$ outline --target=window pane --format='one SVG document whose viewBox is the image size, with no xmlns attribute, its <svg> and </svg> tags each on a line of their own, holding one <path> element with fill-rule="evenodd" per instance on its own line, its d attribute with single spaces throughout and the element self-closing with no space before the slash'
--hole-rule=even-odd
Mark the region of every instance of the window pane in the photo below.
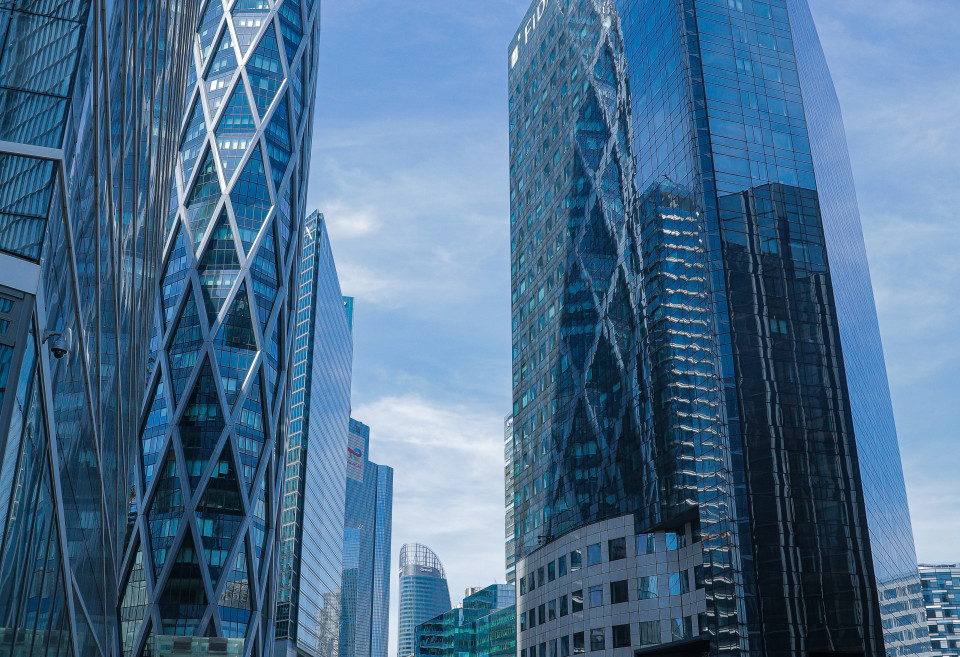
<svg viewBox="0 0 960 657">
<path fill-rule="evenodd" d="M 538 624 L 542 624 L 546 622 L 546 604 L 541 604 L 538 609 Z"/>
<path fill-rule="evenodd" d="M 591 545 L 587 547 L 587 565 L 590 566 L 601 563 L 601 547 L 599 543 Z"/>
<path fill-rule="evenodd" d="M 583 610 L 583 590 L 577 590 L 572 593 L 572 612 L 575 613 L 579 612 Z"/>
<path fill-rule="evenodd" d="M 548 573 L 548 581 L 554 581 L 556 578 L 556 562 L 552 561 L 548 565 L 547 569 Z"/>
<path fill-rule="evenodd" d="M 640 623 L 640 641 L 641 645 L 655 645 L 661 643 L 660 628 L 660 621 L 645 621 Z"/>
<path fill-rule="evenodd" d="M 546 583 L 544 567 L 540 567 L 537 572 L 538 587 L 542 587 Z"/>
<path fill-rule="evenodd" d="M 671 620 L 671 636 L 673 640 L 677 640 L 687 638 L 692 635 L 692 621 L 691 617 L 685 617 L 681 618 L 675 618 Z"/>
<path fill-rule="evenodd" d="M 628 587 L 626 579 L 621 581 L 611 582 L 610 586 L 611 592 L 611 604 L 618 604 L 628 602 Z"/>
<path fill-rule="evenodd" d="M 600 651 L 605 650 L 605 633 L 603 628 L 590 630 L 590 637 L 591 651 Z"/>
<path fill-rule="evenodd" d="M 558 657 L 557 652 L 558 644 L 556 638 L 549 643 L 550 648 L 549 652 L 551 657 Z"/>
<path fill-rule="evenodd" d="M 566 555 L 559 557 L 558 562 L 558 576 L 562 577 L 567 574 L 567 566 Z"/>
<path fill-rule="evenodd" d="M 584 638 L 585 640 L 584 632 L 578 632 L 573 634 L 574 654 L 581 654 L 585 652 L 585 647 Z"/>
<path fill-rule="evenodd" d="M 612 539 L 608 541 L 608 552 L 610 561 L 614 561 L 624 559 L 626 558 L 626 538 L 618 538 L 616 539 Z"/>
<path fill-rule="evenodd" d="M 519 581 L 519 588 L 520 588 L 519 592 L 521 596 L 526 594 L 526 578 L 521 577 Z"/>
<path fill-rule="evenodd" d="M 675 550 L 684 547 L 686 544 L 686 539 L 685 534 L 669 532 L 666 535 L 666 544 L 668 550 Z"/>
<path fill-rule="evenodd" d="M 548 604 L 548 620 L 555 620 L 557 617 L 557 600 L 551 600 Z"/>
<path fill-rule="evenodd" d="M 653 534 L 641 534 L 636 536 L 636 552 L 639 557 L 639 555 L 654 554 L 655 552 L 655 538 Z"/>
<path fill-rule="evenodd" d="M 656 575 L 644 576 L 638 579 L 638 599 L 642 600 L 647 599 L 658 598 L 658 584 Z"/>
<path fill-rule="evenodd" d="M 570 653 L 570 643 L 569 636 L 564 636 L 560 638 L 560 657 L 569 657 Z"/>
<path fill-rule="evenodd" d="M 589 599 L 591 608 L 598 607 L 603 605 L 603 585 L 597 585 L 589 587 Z"/>
<path fill-rule="evenodd" d="M 581 569 L 582 559 L 582 555 L 580 550 L 576 550 L 570 553 L 570 565 L 572 572 Z"/>
<path fill-rule="evenodd" d="M 565 616 L 569 613 L 568 602 L 568 595 L 564 595 L 560 597 L 559 610 L 559 614 L 561 617 Z"/>
<path fill-rule="evenodd" d="M 631 645 L 630 625 L 618 625 L 612 627 L 613 643 L 613 648 L 619 648 L 630 647 Z"/>
<path fill-rule="evenodd" d="M 669 591 L 670 595 L 678 595 L 690 592 L 689 591 L 688 578 L 686 570 L 679 573 L 673 573 L 669 575 Z"/>
</svg>

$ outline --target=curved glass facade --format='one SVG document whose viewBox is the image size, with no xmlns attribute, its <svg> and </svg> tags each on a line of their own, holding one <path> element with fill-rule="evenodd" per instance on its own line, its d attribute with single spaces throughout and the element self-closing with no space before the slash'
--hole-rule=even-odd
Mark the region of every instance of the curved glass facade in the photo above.
<svg viewBox="0 0 960 657">
<path fill-rule="evenodd" d="M 869 279 L 836 101 L 806 4 L 801 0 L 542 0 L 534 2 L 509 48 L 514 369 L 514 519 L 518 556 L 524 558 L 575 528 L 630 513 L 639 532 L 695 525 L 694 539 L 702 545 L 706 611 L 696 624 L 709 654 L 884 654 L 883 631 L 891 654 L 924 650 L 916 614 L 892 616 L 878 598 L 877 578 L 915 573 L 911 534 Z"/>
<path fill-rule="evenodd" d="M 54 3 L 6 3 L 0 10 L 0 278 L 0 655 L 117 656 L 131 617 L 116 617 L 129 501 L 129 476 L 136 446 L 138 412 L 144 400 L 160 252 L 192 31 L 197 11 L 195 3 L 74 1 Z M 131 609 L 146 602 L 141 587 L 131 594 Z"/>
<path fill-rule="evenodd" d="M 160 298 L 156 308 L 156 367 L 147 390 L 148 400 L 141 427 L 135 483 L 136 520 L 125 554 L 125 598 L 138 599 L 134 592 L 145 587 L 144 621 L 131 632 L 129 652 L 138 655 L 154 635 L 242 639 L 245 656 L 273 653 L 278 532 L 295 308 L 316 76 L 319 3 L 315 0 L 284 0 L 274 3 L 205 1 L 193 40 L 189 88 L 183 109 L 177 164 L 161 265 Z"/>
<path fill-rule="evenodd" d="M 398 657 L 407 657 L 416 653 L 416 638 L 415 634 L 417 626 L 451 609 L 450 595 L 443 566 L 436 554 L 426 546 L 418 544 L 405 544 L 400 551 L 399 584 L 398 643 Z"/>
</svg>

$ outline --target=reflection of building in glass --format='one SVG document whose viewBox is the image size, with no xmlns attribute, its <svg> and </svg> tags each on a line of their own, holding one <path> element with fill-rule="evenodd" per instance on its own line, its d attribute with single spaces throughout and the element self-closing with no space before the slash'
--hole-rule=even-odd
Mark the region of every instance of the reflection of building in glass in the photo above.
<svg viewBox="0 0 960 657">
<path fill-rule="evenodd" d="M 469 589 L 462 604 L 417 626 L 415 633 L 415 653 L 417 657 L 513 657 L 516 653 L 516 591 L 513 585 L 492 585 L 482 589 Z"/>
<path fill-rule="evenodd" d="M 140 436 L 136 490 L 138 515 L 126 549 L 129 596 L 145 584 L 149 634 L 244 639 L 244 655 L 273 654 L 279 519 L 296 304 L 316 75 L 319 1 L 231 3 L 205 0 L 196 29 L 174 183 L 167 192 L 171 203 L 168 232 L 160 261 L 160 297 L 156 313 L 156 368 L 147 388 L 148 402 Z"/>
<path fill-rule="evenodd" d="M 509 48 L 514 387 L 512 509 L 519 600 L 521 657 L 638 648 L 688 654 L 885 654 L 913 654 L 927 650 L 919 617 L 880 606 L 877 581 L 914 580 L 902 588 L 918 602 L 910 524 L 872 293 L 837 102 L 805 1 L 752 2 L 701 0 L 560 0 L 533 3 Z M 574 590 L 573 556 L 591 573 L 590 589 Z M 559 621 L 563 598 L 583 608 Z M 647 579 L 642 593 L 622 570 Z M 883 634 L 896 621 L 909 625 Z"/>
<path fill-rule="evenodd" d="M 436 554 L 426 546 L 418 544 L 406 544 L 401 548 L 399 570 L 398 653 L 398 657 L 407 657 L 416 651 L 415 632 L 417 626 L 451 609 L 449 591 L 443 566 Z"/>
<path fill-rule="evenodd" d="M 340 634 L 340 657 L 386 657 L 389 631 L 390 567 L 392 528 L 393 468 L 376 464 L 369 460 L 370 431 L 368 426 L 350 418 L 349 442 L 346 452 L 347 482 L 347 499 L 344 523 L 344 537 Z"/>
<path fill-rule="evenodd" d="M 960 657 L 960 564 L 941 564 L 935 565 L 921 564 L 919 568 L 926 621 L 934 654 L 943 657 Z"/>
<path fill-rule="evenodd" d="M 168 195 L 198 3 L 120 2 L 9 2 L 0 12 L 0 311 L 0 653 L 13 656 L 96 657 L 128 654 L 143 623 L 147 601 L 141 578 L 132 583 L 119 619 L 116 600 L 124 564 L 135 560 L 123 551 L 131 500 L 130 489 L 139 413 L 148 380 L 159 253 L 167 233 Z"/>
<path fill-rule="evenodd" d="M 921 597 L 922 586 L 919 579 L 911 574 L 898 579 L 878 582 L 878 589 L 885 640 L 888 656 L 892 657 L 896 655 L 927 654 L 930 648 L 929 630 L 925 622 L 925 596 Z"/>
<path fill-rule="evenodd" d="M 352 371 L 352 338 L 343 308 L 340 287 L 323 216 L 316 211 L 305 220 L 294 343 L 291 405 L 282 509 L 276 634 L 278 643 L 276 653 L 336 657 L 337 652 L 323 652 L 324 648 L 338 643 L 336 637 L 324 636 L 324 632 L 340 633 L 335 613 L 340 605 L 325 610 L 330 594 L 340 590 L 345 492 L 345 463 L 342 455 L 347 450 Z"/>
<path fill-rule="evenodd" d="M 515 583 L 515 566 L 516 556 L 514 514 L 515 492 L 514 483 L 514 457 L 513 420 L 512 414 L 506 417 L 504 423 L 504 463 L 505 485 L 505 543 L 506 577 L 508 585 Z"/>
</svg>

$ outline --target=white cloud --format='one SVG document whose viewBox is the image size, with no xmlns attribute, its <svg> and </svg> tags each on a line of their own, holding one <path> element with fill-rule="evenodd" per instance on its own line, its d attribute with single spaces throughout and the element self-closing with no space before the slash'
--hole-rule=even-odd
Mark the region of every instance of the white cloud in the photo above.
<svg viewBox="0 0 960 657">
<path fill-rule="evenodd" d="M 453 404 L 443 404 L 412 393 L 380 398 L 354 408 L 353 416 L 371 427 L 370 455 L 373 461 L 395 467 L 394 496 L 391 602 L 391 641 L 395 647 L 398 582 L 395 570 L 401 545 L 407 542 L 420 542 L 429 546 L 438 554 L 447 571 L 452 601 L 456 604 L 466 586 L 484 586 L 504 578 L 503 414 L 498 411 Z"/>
</svg>

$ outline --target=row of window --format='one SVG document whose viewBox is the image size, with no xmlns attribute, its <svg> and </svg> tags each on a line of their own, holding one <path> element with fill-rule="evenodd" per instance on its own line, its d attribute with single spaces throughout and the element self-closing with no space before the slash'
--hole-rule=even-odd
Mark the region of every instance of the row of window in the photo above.
<svg viewBox="0 0 960 657">
<path fill-rule="evenodd" d="M 519 582 L 519 592 L 521 596 L 573 571 L 581 570 L 583 563 L 582 551 L 578 548 L 567 555 L 563 555 L 521 578 Z M 609 539 L 607 546 L 608 561 L 612 562 L 627 559 L 626 537 Z M 636 552 L 637 556 L 657 553 L 657 545 L 654 534 L 640 534 L 635 536 Z M 667 532 L 664 545 L 667 551 L 676 550 L 686 546 L 686 536 L 682 533 Z M 602 564 L 602 554 L 601 543 L 596 543 L 586 547 L 586 566 Z"/>
<path fill-rule="evenodd" d="M 612 649 L 629 648 L 633 646 L 630 624 L 613 625 L 608 633 L 607 628 L 597 628 L 584 632 L 578 632 L 547 641 L 535 646 L 520 649 L 520 657 L 566 657 L 587 652 L 606 651 L 609 644 Z M 656 645 L 662 643 L 661 620 L 639 622 L 638 646 Z M 692 616 L 669 619 L 670 642 L 693 637 Z"/>
<path fill-rule="evenodd" d="M 558 598 L 528 609 L 520 614 L 520 630 L 525 631 L 573 613 L 581 612 L 584 608 L 584 589 L 577 589 L 569 595 L 563 595 Z M 666 581 L 666 594 L 671 596 L 690 593 L 690 573 L 685 570 L 664 575 L 650 575 L 642 576 L 637 579 L 636 600 L 657 599 L 660 595 L 660 582 Z M 609 583 L 609 603 L 614 605 L 630 602 L 628 579 Z M 604 584 L 588 587 L 586 601 L 590 609 L 605 605 Z M 701 568 L 697 567 L 694 579 L 696 588 L 702 588 Z"/>
</svg>

